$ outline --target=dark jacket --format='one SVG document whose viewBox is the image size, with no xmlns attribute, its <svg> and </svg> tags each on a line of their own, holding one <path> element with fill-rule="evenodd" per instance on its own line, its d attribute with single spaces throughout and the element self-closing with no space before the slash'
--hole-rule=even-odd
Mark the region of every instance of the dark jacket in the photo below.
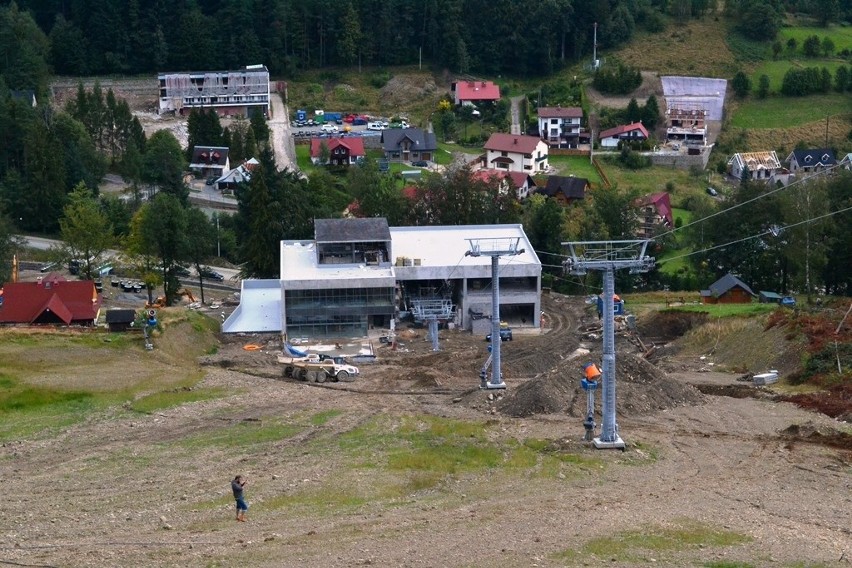
<svg viewBox="0 0 852 568">
<path fill-rule="evenodd" d="M 231 485 L 233 493 L 235 499 L 239 499 L 243 498 L 243 488 L 245 481 L 240 483 L 235 480 L 233 480 Z"/>
</svg>

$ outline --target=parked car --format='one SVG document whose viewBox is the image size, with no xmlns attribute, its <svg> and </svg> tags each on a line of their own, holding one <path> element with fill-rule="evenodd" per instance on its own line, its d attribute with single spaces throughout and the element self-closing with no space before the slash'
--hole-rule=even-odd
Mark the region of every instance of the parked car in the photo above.
<svg viewBox="0 0 852 568">
<path fill-rule="evenodd" d="M 718 196 L 718 191 L 712 187 L 707 187 L 706 192 L 711 196 Z"/>
<path fill-rule="evenodd" d="M 322 132 L 331 134 L 334 133 L 338 133 L 339 131 L 338 127 L 334 124 L 323 124 L 321 128 Z"/>
<path fill-rule="evenodd" d="M 367 125 L 367 129 L 370 130 L 380 131 L 385 129 L 387 127 L 380 121 L 372 121 L 374 122 L 371 122 Z"/>
<path fill-rule="evenodd" d="M 174 268 L 174 273 L 179 277 L 188 277 L 191 275 L 190 271 L 187 267 L 180 265 L 176 265 Z"/>
<path fill-rule="evenodd" d="M 201 267 L 200 273 L 201 277 L 206 279 L 220 281 L 224 281 L 224 276 L 208 267 Z"/>
<path fill-rule="evenodd" d="M 502 328 L 499 332 L 500 338 L 502 342 L 509 341 L 513 341 L 513 336 L 511 328 Z M 490 332 L 486 337 L 486 341 L 490 342 L 492 335 Z"/>
<path fill-rule="evenodd" d="M 211 178 L 207 178 L 205 182 L 205 185 L 210 186 L 214 185 L 216 181 L 217 178 L 213 177 L 209 177 Z"/>
<path fill-rule="evenodd" d="M 795 307 L 796 305 L 796 301 L 795 297 L 789 296 L 784 296 L 781 300 L 781 305 L 791 307 Z"/>
<path fill-rule="evenodd" d="M 423 160 L 418 160 L 420 161 L 414 161 L 410 164 L 415 167 L 422 167 L 424 168 L 429 166 L 428 162 Z"/>
</svg>

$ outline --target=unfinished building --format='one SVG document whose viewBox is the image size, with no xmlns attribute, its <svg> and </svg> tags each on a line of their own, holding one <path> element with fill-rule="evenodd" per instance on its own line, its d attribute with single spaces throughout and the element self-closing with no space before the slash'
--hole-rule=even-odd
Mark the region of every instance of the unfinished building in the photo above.
<svg viewBox="0 0 852 568">
<path fill-rule="evenodd" d="M 239 70 L 231 71 L 164 73 L 158 74 L 159 90 L 159 112 L 184 114 L 195 108 L 213 108 L 221 116 L 248 116 L 254 112 L 262 112 L 265 116 L 269 116 L 270 94 L 269 71 L 264 65 L 251 65 Z"/>
<path fill-rule="evenodd" d="M 707 110 L 699 105 L 684 102 L 680 102 L 675 106 L 668 106 L 665 113 L 666 123 L 666 141 L 679 141 L 691 145 L 706 145 L 707 139 L 707 126 L 706 122 Z"/>
</svg>

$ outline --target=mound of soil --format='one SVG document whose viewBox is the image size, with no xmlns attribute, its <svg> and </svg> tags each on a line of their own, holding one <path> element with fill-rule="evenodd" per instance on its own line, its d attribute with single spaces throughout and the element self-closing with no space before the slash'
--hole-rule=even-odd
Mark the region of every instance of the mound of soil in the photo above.
<svg viewBox="0 0 852 568">
<path fill-rule="evenodd" d="M 434 94 L 437 90 L 437 86 L 434 81 L 423 76 L 415 75 L 397 75 L 390 79 L 381 90 L 381 99 L 383 104 L 394 107 L 404 107 L 413 100 L 417 100 Z"/>
<path fill-rule="evenodd" d="M 642 319 L 639 324 L 639 329 L 641 337 L 661 341 L 670 341 L 682 336 L 691 329 L 707 322 L 710 314 L 703 312 L 661 311 Z"/>
<path fill-rule="evenodd" d="M 617 412 L 623 416 L 638 415 L 688 405 L 697 405 L 704 402 L 704 396 L 692 386 L 669 378 L 664 372 L 642 358 L 631 353 L 619 353 L 616 360 L 616 396 Z M 538 414 L 565 413 L 571 416 L 582 417 L 586 411 L 586 395 L 580 386 L 580 371 L 575 361 L 562 363 L 554 370 L 529 381 L 517 389 L 510 392 L 500 400 L 497 406 L 498 412 L 512 417 L 526 417 Z M 596 409 L 600 412 L 600 395 L 597 395 Z"/>
<path fill-rule="evenodd" d="M 781 437 L 792 442 L 802 442 L 813 443 L 837 448 L 849 451 L 852 451 L 852 435 L 842 432 L 820 426 L 810 421 L 800 424 L 794 424 L 785 429 L 780 432 Z"/>
</svg>

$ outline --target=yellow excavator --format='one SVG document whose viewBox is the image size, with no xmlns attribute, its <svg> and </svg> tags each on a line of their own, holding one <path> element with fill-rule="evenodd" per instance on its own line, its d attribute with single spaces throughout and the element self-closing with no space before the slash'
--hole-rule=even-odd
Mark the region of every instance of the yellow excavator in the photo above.
<svg viewBox="0 0 852 568">
<path fill-rule="evenodd" d="M 195 303 L 196 301 L 195 297 L 191 290 L 187 288 L 183 288 L 176 291 L 176 296 L 180 298 L 186 297 L 190 303 Z M 166 301 L 165 296 L 159 296 L 152 302 L 146 303 L 146 308 L 161 308 L 166 306 Z"/>
</svg>

